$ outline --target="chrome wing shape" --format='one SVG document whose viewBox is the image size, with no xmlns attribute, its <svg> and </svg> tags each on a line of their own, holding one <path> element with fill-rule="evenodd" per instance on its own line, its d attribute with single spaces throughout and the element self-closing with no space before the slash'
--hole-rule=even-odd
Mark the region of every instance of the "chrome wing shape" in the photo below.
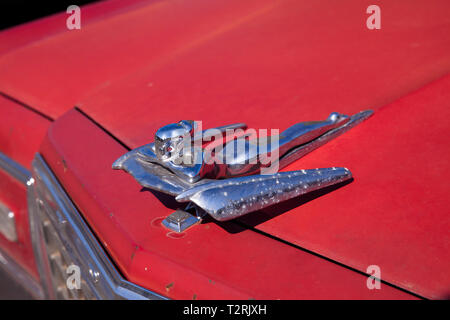
<svg viewBox="0 0 450 320">
<path fill-rule="evenodd" d="M 174 174 L 159 165 L 146 162 L 144 166 L 139 157 L 127 157 L 122 164 L 116 164 L 116 168 L 123 168 L 145 187 L 173 195 L 178 202 L 193 202 L 216 220 L 224 221 L 236 218 L 246 214 L 318 189 L 333 185 L 352 178 L 352 173 L 346 168 L 338 167 L 334 168 L 312 169 L 280 173 L 269 175 L 255 175 L 219 180 L 205 179 L 193 184 L 187 183 Z"/>
<path fill-rule="evenodd" d="M 175 199 L 180 202 L 186 202 L 191 201 L 204 210 L 215 219 L 220 221 L 224 221 L 236 218 L 246 214 L 318 189 L 342 182 L 352 177 L 351 172 L 345 168 L 326 168 L 324 169 L 313 169 L 279 173 L 271 175 L 262 175 L 241 177 L 215 181 L 196 186 L 185 191 L 177 196 Z"/>
<path fill-rule="evenodd" d="M 233 219 L 246 214 L 318 189 L 342 182 L 352 177 L 351 172 L 345 168 L 331 168 L 304 170 L 288 172 L 274 173 L 266 175 L 249 175 L 224 179 L 212 179 L 204 178 L 196 182 L 189 182 L 157 162 L 149 161 L 149 159 L 157 159 L 154 143 L 150 143 L 126 153 L 113 163 L 113 169 L 120 169 L 129 173 L 144 187 L 171 195 L 179 202 L 189 202 L 193 203 L 217 220 L 223 221 Z M 279 159 L 279 168 L 284 167 L 331 140 L 368 118 L 373 112 L 367 109 L 352 116 L 342 125 L 332 129 L 305 143 L 291 149 Z M 245 124 L 236 124 L 235 127 L 245 127 Z"/>
<path fill-rule="evenodd" d="M 152 143 L 133 150 L 127 153 L 114 162 L 112 168 L 115 169 L 121 169 L 129 173 L 137 180 L 140 185 L 147 188 L 169 194 L 169 195 L 176 196 L 198 184 L 205 183 L 207 180 L 202 180 L 194 184 L 185 181 L 167 169 L 155 163 L 148 162 L 142 154 L 152 152 Z"/>
</svg>

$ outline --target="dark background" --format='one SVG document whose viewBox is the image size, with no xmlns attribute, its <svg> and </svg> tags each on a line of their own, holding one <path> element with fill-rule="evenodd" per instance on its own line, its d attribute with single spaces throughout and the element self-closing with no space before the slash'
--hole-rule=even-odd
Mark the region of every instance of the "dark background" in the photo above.
<svg viewBox="0 0 450 320">
<path fill-rule="evenodd" d="M 46 16 L 60 12 L 65 12 L 68 6 L 73 5 L 81 6 L 88 3 L 97 2 L 94 0 L 70 0 L 72 1 L 60 0 L 49 1 L 47 0 L 0 0 L 0 30 L 1 30 Z"/>
</svg>

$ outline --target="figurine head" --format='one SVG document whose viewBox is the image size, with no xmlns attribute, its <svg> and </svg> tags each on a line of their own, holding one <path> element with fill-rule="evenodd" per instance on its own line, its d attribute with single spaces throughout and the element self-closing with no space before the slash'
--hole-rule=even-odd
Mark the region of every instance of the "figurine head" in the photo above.
<svg viewBox="0 0 450 320">
<path fill-rule="evenodd" d="M 182 157 L 182 151 L 185 144 L 186 139 L 189 138 L 190 139 L 194 132 L 195 126 L 194 121 L 187 120 L 183 120 L 179 122 L 167 125 L 157 130 L 154 143 L 155 145 L 155 153 L 157 157 L 161 160 L 171 160 L 178 157 Z"/>
</svg>

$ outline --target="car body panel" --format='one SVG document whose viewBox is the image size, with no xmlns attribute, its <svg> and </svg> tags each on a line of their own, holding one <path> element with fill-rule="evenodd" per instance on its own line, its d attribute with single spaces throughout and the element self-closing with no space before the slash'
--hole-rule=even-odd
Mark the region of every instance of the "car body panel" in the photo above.
<svg viewBox="0 0 450 320">
<path fill-rule="evenodd" d="M 408 294 L 385 284 L 380 292 L 366 289 L 364 272 L 369 265 L 380 265 L 382 279 L 421 296 L 432 298 L 448 298 L 449 276 L 447 200 L 445 190 L 448 173 L 448 154 L 445 138 L 448 127 L 448 95 L 450 56 L 448 1 L 378 1 L 382 11 L 382 30 L 368 30 L 365 25 L 367 1 L 348 1 L 344 7 L 332 1 L 204 1 L 135 1 L 128 8 L 118 1 L 86 7 L 88 17 L 81 30 L 62 31 L 67 15 L 63 13 L 16 29 L 24 38 L 13 42 L 14 30 L 0 32 L 0 39 L 10 39 L 0 49 L 0 92 L 55 120 L 40 150 L 119 268 L 129 280 L 173 298 L 259 298 L 357 298 L 412 298 Z M 354 181 L 300 198 L 241 219 L 238 224 L 209 222 L 191 229 L 177 239 L 156 224 L 177 207 L 169 197 L 143 190 L 127 173 L 110 170 L 112 162 L 128 150 L 152 141 L 155 130 L 165 124 L 183 119 L 203 120 L 204 128 L 245 121 L 252 128 L 286 128 L 296 122 L 324 119 L 332 110 L 350 114 L 368 108 L 375 109 L 375 116 L 286 169 L 346 166 L 354 173 Z M 26 166 L 43 133 L 39 130 L 36 139 L 24 153 L 9 146 L 7 152 Z M 112 10 L 102 16 L 102 5 Z M 4 138 L 0 150 L 8 144 Z M 412 93 L 433 80 L 432 84 Z M 81 111 L 71 110 L 75 104 Z"/>
<path fill-rule="evenodd" d="M 132 148 L 148 142 L 148 134 L 169 120 L 189 116 L 203 119 L 206 125 L 214 126 L 222 121 L 248 120 L 252 127 L 288 127 L 292 122 L 284 114 L 291 111 L 307 119 L 320 118 L 331 109 L 346 112 L 382 106 L 445 74 L 450 68 L 448 30 L 450 19 L 447 13 L 448 1 L 419 2 L 403 1 L 382 1 L 378 4 L 383 8 L 383 26 L 381 30 L 368 30 L 365 25 L 367 2 L 354 0 L 340 6 L 333 1 L 318 2 L 302 1 L 185 1 L 151 1 L 122 10 L 119 14 L 88 22 L 79 30 L 59 33 L 10 51 L 0 58 L 0 91 L 15 97 L 53 118 L 60 116 L 76 104 Z M 278 111 L 268 117 L 254 115 L 267 107 Z M 39 24 L 33 25 L 31 29 L 47 28 L 45 19 Z M 204 119 L 207 113 L 221 114 L 214 120 Z M 62 25 L 68 15 L 62 14 L 52 19 L 59 18 Z M 424 4 L 428 14 L 422 14 Z M 40 81 L 44 73 L 47 81 Z"/>
<path fill-rule="evenodd" d="M 379 265 L 383 279 L 405 289 L 433 299 L 447 299 L 450 294 L 450 257 L 449 253 L 450 229 L 448 182 L 450 175 L 450 149 L 448 145 L 450 110 L 450 75 L 435 82 L 378 110 L 372 118 L 285 169 L 290 170 L 334 165 L 347 167 L 353 172 L 354 182 L 325 194 L 318 194 L 295 200 L 242 218 L 245 224 L 286 240 L 362 271 L 366 270 L 368 265 Z"/>
<path fill-rule="evenodd" d="M 67 32 L 66 20 L 69 15 L 64 12 L 62 12 L 12 27 L 0 32 L 0 54 L 4 55 L 9 52 L 17 50 L 23 47 L 33 47 L 33 45 L 39 46 L 39 42 L 43 42 L 47 41 L 52 37 L 56 37 Z M 109 0 L 107 1 L 101 1 L 82 6 L 82 17 L 83 25 L 87 25 L 93 23 L 103 20 L 130 10 L 137 10 L 139 6 L 148 4 L 148 0 Z"/>
<path fill-rule="evenodd" d="M 31 162 L 41 143 L 51 122 L 51 121 L 16 101 L 8 97 L 0 95 L 0 151 L 26 168 L 30 168 Z"/>
<path fill-rule="evenodd" d="M 383 283 L 381 290 L 369 290 L 366 285 L 368 277 L 312 254 L 247 229 L 233 222 L 219 223 L 211 220 L 190 229 L 184 233 L 177 234 L 162 227 L 161 220 L 176 208 L 174 200 L 162 194 L 143 189 L 126 173 L 111 170 L 110 163 L 127 150 L 81 113 L 73 109 L 53 123 L 41 148 L 41 153 L 88 222 L 125 277 L 131 281 L 170 298 L 185 299 L 212 299 L 235 298 L 239 299 L 350 298 L 390 298 L 407 299 L 415 297 Z"/>
<path fill-rule="evenodd" d="M 32 160 L 42 141 L 51 122 L 44 117 L 29 109 L 25 106 L 7 97 L 0 95 L 0 152 L 20 165 L 25 168 L 29 168 Z M 26 186 L 0 167 L 0 202 L 7 206 L 15 214 L 15 225 L 17 233 L 17 241 L 10 241 L 0 234 L 0 247 L 33 277 L 37 279 L 37 271 L 31 241 L 29 230 L 29 224 L 26 195 Z"/>
</svg>

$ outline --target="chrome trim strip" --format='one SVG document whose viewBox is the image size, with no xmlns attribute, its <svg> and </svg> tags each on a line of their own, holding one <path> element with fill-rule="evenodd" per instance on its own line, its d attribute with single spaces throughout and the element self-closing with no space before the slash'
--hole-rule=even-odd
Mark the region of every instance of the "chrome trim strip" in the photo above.
<svg viewBox="0 0 450 320">
<path fill-rule="evenodd" d="M 36 299 L 44 299 L 44 293 L 42 288 L 38 282 L 26 271 L 18 264 L 7 254 L 0 248 L 0 266 L 5 272 L 28 292 L 29 292 L 32 297 Z"/>
<path fill-rule="evenodd" d="M 30 220 L 34 248 L 40 275 L 48 298 L 55 298 L 50 279 L 51 275 L 49 271 L 47 254 L 44 241 L 40 215 L 44 214 L 56 231 L 57 235 L 64 247 L 64 252 L 70 259 L 72 263 L 79 266 L 81 271 L 81 277 L 85 279 L 90 291 L 94 294 L 95 299 L 168 299 L 158 294 L 136 285 L 124 279 L 116 269 L 90 229 L 41 156 L 37 153 L 32 164 L 32 172 L 35 182 L 29 186 L 28 196 Z"/>
<path fill-rule="evenodd" d="M 0 234 L 2 234 L 8 241 L 15 242 L 18 240 L 15 219 L 15 215 L 13 211 L 0 201 Z"/>
<path fill-rule="evenodd" d="M 20 182 L 25 185 L 28 185 L 31 175 L 29 171 L 25 168 L 7 156 L 1 152 L 0 153 L 0 169 L 1 169 Z"/>
</svg>

